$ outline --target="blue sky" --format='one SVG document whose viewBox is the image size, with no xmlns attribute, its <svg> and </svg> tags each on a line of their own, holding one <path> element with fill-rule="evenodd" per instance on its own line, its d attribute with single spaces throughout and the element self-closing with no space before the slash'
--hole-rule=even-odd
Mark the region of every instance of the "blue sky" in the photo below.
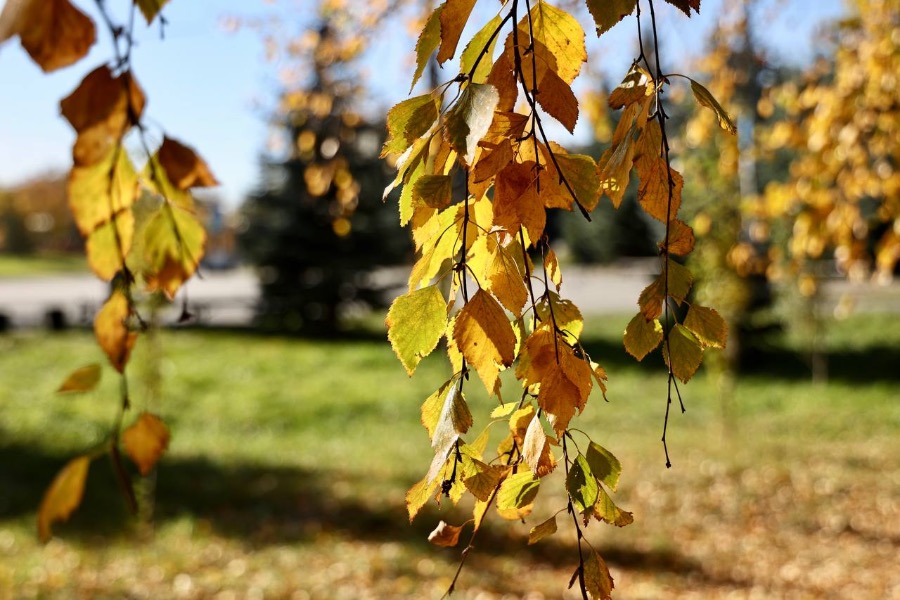
<svg viewBox="0 0 900 600">
<path fill-rule="evenodd" d="M 261 35 L 249 27 L 227 32 L 221 20 L 229 15 L 251 19 L 282 19 L 285 29 L 298 31 L 311 16 L 312 0 L 220 0 L 214 1 L 172 0 L 163 11 L 169 22 L 164 39 L 160 39 L 158 27 L 139 30 L 139 45 L 134 51 L 134 70 L 149 99 L 145 117 L 153 135 L 158 139 L 163 132 L 198 148 L 222 184 L 217 193 L 231 207 L 237 206 L 256 184 L 259 159 L 270 133 L 265 118 L 278 90 L 276 72 L 284 64 L 266 61 Z M 58 101 L 72 91 L 86 73 L 109 59 L 111 52 L 108 32 L 98 28 L 99 41 L 88 57 L 75 66 L 47 75 L 38 69 L 14 40 L 0 48 L 0 186 L 6 186 L 50 170 L 64 171 L 70 166 L 70 150 L 74 137 L 69 125 L 59 116 Z M 763 4 L 777 17 L 761 24 L 767 41 L 779 55 L 795 63 L 805 61 L 812 55 L 811 34 L 821 22 L 842 13 L 842 0 L 769 0 Z M 412 71 L 414 40 L 406 37 L 402 23 L 374 43 L 362 65 L 374 94 L 370 104 L 372 111 L 383 110 L 404 97 Z M 719 11 L 722 0 L 703 0 L 700 17 L 687 20 L 665 4 L 658 12 L 659 20 L 666 24 L 664 42 L 668 55 L 686 59 L 700 51 L 707 32 Z M 634 33 L 633 22 L 623 22 L 591 47 L 605 74 L 623 73 L 631 59 Z M 94 2 L 74 0 L 83 10 L 96 17 Z M 496 0 L 481 0 L 477 7 L 495 7 Z M 112 7 L 124 6 L 124 0 L 107 0 Z"/>
</svg>

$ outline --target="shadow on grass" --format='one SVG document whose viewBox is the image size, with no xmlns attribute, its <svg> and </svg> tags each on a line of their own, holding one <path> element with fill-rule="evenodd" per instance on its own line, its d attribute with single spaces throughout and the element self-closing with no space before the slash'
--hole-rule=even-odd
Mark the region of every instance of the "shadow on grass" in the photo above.
<svg viewBox="0 0 900 600">
<path fill-rule="evenodd" d="M 427 543 L 428 534 L 442 516 L 429 507 L 410 525 L 404 506 L 376 497 L 365 500 L 337 491 L 336 476 L 292 468 L 247 465 L 227 467 L 202 459 L 164 461 L 157 480 L 154 521 L 158 524 L 185 516 L 203 523 L 216 535 L 240 539 L 254 548 L 271 544 L 313 543 L 321 533 L 339 534 L 362 542 L 396 541 L 424 553 L 446 552 Z M 136 519 L 127 512 L 105 457 L 92 463 L 82 505 L 66 523 L 54 526 L 54 534 L 77 538 L 84 546 L 103 545 L 112 539 L 133 535 Z M 47 455 L 23 446 L 0 446 L 0 464 L 7 465 L 0 473 L 0 521 L 33 517 L 46 487 L 68 458 Z M 503 524 L 493 526 L 488 522 L 479 534 L 477 544 L 486 557 L 501 556 L 562 569 L 574 568 L 577 553 L 571 539 L 549 538 L 534 546 L 526 546 L 522 534 Z M 627 568 L 704 576 L 701 566 L 670 550 L 644 552 L 610 545 L 599 550 L 607 561 Z M 467 528 L 455 553 L 461 550 L 472 530 Z M 364 482 L 349 482 L 360 489 Z M 409 484 L 397 482 L 398 488 Z"/>
<path fill-rule="evenodd" d="M 850 383 L 870 383 L 879 381 L 900 382 L 900 347 L 885 345 L 874 345 L 863 348 L 832 351 L 824 354 L 828 367 L 828 380 Z M 808 354 L 772 344 L 762 348 L 755 347 L 748 350 L 743 362 L 741 375 L 751 377 L 763 377 L 774 380 L 798 381 L 811 379 L 810 358 Z M 621 372 L 628 369 L 649 373 L 660 373 L 660 362 L 646 359 L 640 363 L 626 353 L 621 341 L 596 338 L 587 338 L 582 344 L 592 359 L 603 365 L 608 372 Z"/>
</svg>

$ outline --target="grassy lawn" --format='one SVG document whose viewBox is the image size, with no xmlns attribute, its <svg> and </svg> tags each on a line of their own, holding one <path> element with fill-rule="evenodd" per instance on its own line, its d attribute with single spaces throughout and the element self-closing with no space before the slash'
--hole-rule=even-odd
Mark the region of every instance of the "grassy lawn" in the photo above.
<svg viewBox="0 0 900 600">
<path fill-rule="evenodd" d="M 471 506 L 429 511 L 408 526 L 404 506 L 404 491 L 428 470 L 431 448 L 418 419 L 418 406 L 448 375 L 444 361 L 427 359 L 409 380 L 380 334 L 330 342 L 200 331 L 163 332 L 157 354 L 145 338 L 138 345 L 130 384 L 134 405 L 159 411 L 171 426 L 173 440 L 154 480 L 142 482 L 139 492 L 153 512 L 152 525 L 140 524 L 126 514 L 105 460 L 93 462 L 83 505 L 46 546 L 36 542 L 34 518 L 43 490 L 67 459 L 99 442 L 114 417 L 118 382 L 109 368 L 98 390 L 81 396 L 58 396 L 52 392 L 71 369 L 102 358 L 87 333 L 0 336 L 0 598 L 440 598 L 455 571 L 460 550 L 431 547 L 425 539 L 439 518 L 461 524 Z M 625 466 L 616 502 L 636 515 L 634 524 L 621 530 L 593 522 L 586 535 L 608 560 L 620 598 L 900 598 L 900 574 L 895 565 L 900 536 L 900 333 L 895 316 L 867 315 L 836 323 L 829 332 L 830 376 L 828 385 L 812 385 L 801 354 L 788 344 L 775 346 L 737 385 L 727 417 L 723 418 L 714 380 L 702 374 L 682 389 L 689 412 L 673 415 L 668 439 L 674 467 L 666 470 L 660 438 L 666 383 L 658 358 L 640 366 L 623 354 L 619 337 L 629 316 L 590 319 L 588 351 L 610 371 L 609 404 L 595 395 L 577 425 L 617 455 Z M 555 473 L 527 525 L 490 519 L 460 579 L 458 598 L 575 598 L 564 589 L 577 562 L 572 531 L 566 528 L 535 546 L 525 546 L 529 528 L 563 506 L 561 473 Z M 477 425 L 490 401 L 474 392 L 470 398 Z M 155 355 L 163 378 L 139 366 Z M 154 385 L 161 389 L 161 399 L 149 399 Z"/>
<path fill-rule="evenodd" d="M 87 273 L 88 269 L 85 257 L 79 254 L 44 256 L 17 256 L 0 253 L 0 279 L 5 278 L 38 277 L 43 276 L 82 273 Z"/>
</svg>

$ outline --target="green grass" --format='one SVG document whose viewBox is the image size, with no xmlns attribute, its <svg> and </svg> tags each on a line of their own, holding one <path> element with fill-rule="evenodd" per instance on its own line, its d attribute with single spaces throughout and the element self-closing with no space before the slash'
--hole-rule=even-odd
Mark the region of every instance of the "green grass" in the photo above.
<svg viewBox="0 0 900 600">
<path fill-rule="evenodd" d="M 87 273 L 88 269 L 85 257 L 79 254 L 39 256 L 19 256 L 4 254 L 0 254 L 0 279 L 7 278 L 39 277 L 43 276 L 82 273 Z"/>
<path fill-rule="evenodd" d="M 380 334 L 330 342 L 216 332 L 162 332 L 158 354 L 145 337 L 137 347 L 129 384 L 134 407 L 158 411 L 172 427 L 173 439 L 154 480 L 138 486 L 154 513 L 152 529 L 127 516 L 106 461 L 93 462 L 83 506 L 45 547 L 35 542 L 34 515 L 45 487 L 67 459 L 102 442 L 115 415 L 119 382 L 110 368 L 96 391 L 82 395 L 57 396 L 53 391 L 73 368 L 104 359 L 87 334 L 0 336 L 0 597 L 189 597 L 418 598 L 439 597 L 453 575 L 459 551 L 430 547 L 424 540 L 439 518 L 461 524 L 466 508 L 430 510 L 409 526 L 404 511 L 404 491 L 428 469 L 431 449 L 418 419 L 418 406 L 449 374 L 440 357 L 428 358 L 410 380 Z M 608 560 L 622 598 L 744 596 L 755 590 L 771 598 L 818 597 L 838 588 L 856 598 L 888 598 L 899 583 L 888 560 L 900 537 L 900 461 L 895 446 L 900 427 L 900 336 L 894 316 L 861 316 L 834 324 L 829 333 L 830 382 L 813 386 L 801 352 L 789 345 L 775 344 L 737 385 L 725 419 L 714 381 L 702 373 L 682 390 L 688 412 L 670 416 L 669 445 L 674 467 L 666 470 L 660 437 L 665 401 L 665 379 L 658 356 L 639 366 L 622 352 L 619 336 L 629 317 L 592 318 L 586 335 L 588 351 L 609 370 L 609 403 L 594 395 L 576 425 L 617 455 L 625 467 L 616 502 L 635 513 L 636 523 L 623 529 L 592 523 L 587 534 Z M 461 597 L 521 597 L 531 590 L 559 598 L 577 561 L 571 532 L 560 515 L 561 532 L 535 547 L 525 547 L 528 528 L 563 506 L 561 474 L 548 478 L 530 524 L 504 523 L 492 516 L 461 578 Z M 477 425 L 491 405 L 474 377 L 467 388 Z M 157 355 L 161 379 L 145 366 Z M 503 379 L 510 399 L 516 396 L 513 379 Z"/>
</svg>

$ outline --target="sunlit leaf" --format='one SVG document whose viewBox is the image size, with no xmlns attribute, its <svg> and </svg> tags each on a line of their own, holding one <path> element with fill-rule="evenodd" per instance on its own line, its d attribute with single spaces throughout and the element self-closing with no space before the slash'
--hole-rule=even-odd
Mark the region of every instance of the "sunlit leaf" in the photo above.
<svg viewBox="0 0 900 600">
<path fill-rule="evenodd" d="M 389 136 L 382 151 L 382 157 L 391 154 L 401 154 L 407 150 L 413 142 L 426 133 L 438 118 L 438 107 L 435 97 L 429 93 L 402 101 L 389 110 L 387 117 L 387 124 Z"/>
<path fill-rule="evenodd" d="M 645 317 L 643 313 L 637 313 L 626 326 L 624 338 L 624 344 L 626 351 L 640 361 L 650 352 L 657 348 L 663 339 L 663 332 L 659 320 L 655 318 L 649 321 Z"/>
<path fill-rule="evenodd" d="M 546 213 L 543 201 L 535 187 L 536 176 L 532 169 L 534 164 L 511 163 L 498 173 L 495 184 L 494 199 L 494 225 L 505 228 L 510 233 L 516 233 L 523 226 L 532 240 L 540 239 L 546 224 Z"/>
<path fill-rule="evenodd" d="M 584 320 L 579 308 L 574 303 L 567 299 L 562 299 L 556 292 L 548 291 L 541 299 L 536 306 L 538 317 L 542 322 L 553 324 L 555 328 L 563 332 L 567 335 L 570 342 L 578 339 L 581 335 L 584 325 Z"/>
<path fill-rule="evenodd" d="M 557 257 L 552 248 L 548 248 L 544 257 L 544 268 L 550 283 L 552 283 L 558 292 L 562 283 L 562 275 Z"/>
<path fill-rule="evenodd" d="M 498 14 L 486 23 L 479 32 L 474 35 L 465 48 L 460 59 L 461 72 L 468 75 L 475 66 L 475 70 L 469 80 L 474 83 L 484 83 L 492 68 L 494 48 L 498 37 L 494 34 L 502 19 Z M 475 62 L 479 61 L 476 68 Z"/>
<path fill-rule="evenodd" d="M 504 471 L 503 467 L 486 464 L 480 461 L 473 461 L 476 470 L 474 474 L 467 477 L 463 480 L 465 486 L 478 500 L 487 501 L 493 493 L 497 486 Z"/>
<path fill-rule="evenodd" d="M 627 16 L 634 12 L 638 0 L 587 0 L 587 5 L 596 25 L 596 32 L 598 36 L 603 34 Z"/>
<path fill-rule="evenodd" d="M 86 392 L 94 389 L 101 379 L 102 372 L 101 365 L 94 363 L 77 369 L 70 373 L 65 380 L 56 391 L 59 393 L 74 392 Z"/>
<path fill-rule="evenodd" d="M 445 521 L 441 520 L 435 529 L 428 535 L 428 541 L 435 545 L 445 547 L 453 547 L 458 544 L 460 533 L 462 530 L 462 526 L 455 526 L 447 524 Z"/>
<path fill-rule="evenodd" d="M 133 313 L 128 299 L 122 291 L 116 289 L 109 297 L 95 317 L 94 324 L 94 332 L 99 345 L 107 355 L 112 366 L 119 372 L 123 372 L 129 358 L 131 350 L 136 340 L 137 334 L 128 327 L 128 320 Z"/>
<path fill-rule="evenodd" d="M 468 363 L 473 366 L 490 394 L 493 389 L 501 368 L 505 368 L 512 364 L 515 354 L 515 334 L 501 306 L 489 293 L 480 288 L 458 314 L 453 332 L 453 338 Z"/>
<path fill-rule="evenodd" d="M 446 121 L 445 137 L 452 147 L 468 165 L 472 165 L 474 160 L 478 142 L 484 137 L 490 127 L 493 120 L 493 114 L 499 102 L 499 96 L 496 88 L 489 84 L 476 84 L 472 83 L 465 88 L 457 102 L 449 112 Z"/>
<path fill-rule="evenodd" d="M 203 256 L 206 239 L 205 230 L 195 214 L 176 205 L 168 204 L 159 209 L 144 228 L 143 239 L 144 269 L 143 274 L 149 291 L 163 291 L 168 298 L 173 298 L 181 286 L 194 274 Z"/>
<path fill-rule="evenodd" d="M 132 246 L 134 230 L 134 217 L 132 211 L 124 210 L 114 215 L 112 219 L 98 226 L 87 236 L 85 251 L 89 265 L 94 273 L 101 279 L 108 281 L 114 278 L 125 266 L 125 260 Z"/>
<path fill-rule="evenodd" d="M 431 353 L 444 333 L 447 320 L 447 304 L 437 286 L 430 286 L 398 297 L 392 304 L 385 320 L 391 345 L 409 375 L 412 375 L 421 359 Z"/>
<path fill-rule="evenodd" d="M 687 383 L 696 372 L 702 360 L 703 350 L 701 343 L 693 333 L 681 324 L 676 324 L 670 332 L 668 338 L 668 348 L 664 347 L 664 356 L 666 363 L 671 365 L 672 373 L 683 382 Z"/>
<path fill-rule="evenodd" d="M 714 112 L 717 118 L 720 127 L 732 134 L 736 134 L 737 129 L 732 119 L 710 92 L 706 88 L 696 81 L 691 78 L 691 87 L 694 97 L 700 105 L 708 108 Z"/>
<path fill-rule="evenodd" d="M 556 157 L 559 167 L 559 176 L 564 178 L 572 188 L 578 201 L 586 210 L 591 211 L 598 205 L 601 190 L 601 186 L 596 164 L 592 158 L 586 155 L 576 154 L 563 154 L 557 153 Z"/>
<path fill-rule="evenodd" d="M 426 429 L 430 439 L 434 437 L 435 431 L 443 409 L 447 391 L 450 385 L 454 385 L 454 380 L 452 379 L 447 381 L 424 401 L 421 407 L 421 422 Z"/>
<path fill-rule="evenodd" d="M 587 590 L 593 600 L 610 600 L 614 583 L 607 566 L 605 562 L 602 558 L 593 548 L 588 548 L 584 564 L 584 579 Z"/>
<path fill-rule="evenodd" d="M 557 532 L 557 526 L 556 517 L 555 515 L 531 529 L 529 533 L 528 544 L 532 545 Z"/>
<path fill-rule="evenodd" d="M 593 511 L 596 518 L 618 527 L 624 527 L 634 522 L 632 513 L 620 509 L 612 500 L 605 490 L 600 487 L 596 502 L 593 507 Z"/>
<path fill-rule="evenodd" d="M 131 207 L 137 198 L 139 187 L 137 175 L 129 157 L 122 147 L 111 147 L 107 153 L 100 161 L 90 165 L 73 167 L 69 177 L 67 189 L 70 207 L 76 224 L 83 235 L 88 235 L 102 224 L 109 221 L 113 215 Z"/>
<path fill-rule="evenodd" d="M 666 247 L 671 254 L 681 256 L 685 256 L 693 250 L 695 243 L 695 239 L 693 231 L 691 227 L 679 219 L 673 219 L 669 224 L 669 241 L 667 246 L 665 240 L 660 243 L 660 248 L 665 251 Z"/>
<path fill-rule="evenodd" d="M 526 430 L 521 451 L 522 457 L 533 473 L 539 477 L 548 473 L 549 471 L 548 459 L 546 455 L 549 451 L 547 438 L 539 417 L 536 413 Z"/>
<path fill-rule="evenodd" d="M 540 485 L 540 480 L 533 475 L 529 469 L 509 476 L 504 480 L 499 489 L 497 495 L 497 509 L 504 510 L 519 509 L 529 505 L 533 502 L 538 493 Z"/>
<path fill-rule="evenodd" d="M 703 345 L 718 348 L 724 348 L 727 340 L 728 329 L 725 320 L 713 309 L 694 304 L 690 308 L 683 324 L 688 329 L 695 334 Z"/>
<path fill-rule="evenodd" d="M 577 458 L 570 468 L 566 481 L 566 489 L 577 510 L 582 513 L 591 508 L 597 501 L 599 491 L 600 487 L 596 479 L 591 471 L 590 466 L 584 456 L 579 454 Z"/>
<path fill-rule="evenodd" d="M 487 150 L 482 152 L 481 157 L 476 164 L 473 173 L 473 182 L 477 183 L 488 180 L 494 176 L 512 161 L 514 156 L 512 145 L 509 139 L 503 138 L 498 144 L 489 146 L 483 142 L 482 144 Z"/>
<path fill-rule="evenodd" d="M 548 2 L 539 2 L 532 5 L 530 17 L 532 28 L 534 32 L 534 47 L 544 47 L 555 60 L 552 70 L 567 84 L 571 84 L 579 73 L 587 57 L 584 32 L 578 20 L 563 10 Z M 518 28 L 527 34 L 529 28 L 527 17 L 523 17 Z"/>
<path fill-rule="evenodd" d="M 439 483 L 436 479 L 429 479 L 427 476 L 415 484 L 408 490 L 405 497 L 409 519 L 411 523 L 420 509 L 436 494 Z"/>
<path fill-rule="evenodd" d="M 138 467 L 141 474 L 145 476 L 150 472 L 167 449 L 170 438 L 169 430 L 163 421 L 157 416 L 144 411 L 133 424 L 122 432 L 121 438 L 126 453 Z"/>
<path fill-rule="evenodd" d="M 53 523 L 67 520 L 73 511 L 80 505 L 91 460 L 89 456 L 79 456 L 71 461 L 58 473 L 45 493 L 37 513 L 38 532 L 39 538 L 42 542 L 46 542 L 52 535 L 51 527 Z"/>
<path fill-rule="evenodd" d="M 421 77 L 429 60 L 440 44 L 441 32 L 440 15 L 444 5 L 440 5 L 432 12 L 419 35 L 416 45 L 416 69 L 410 87 L 410 93 Z"/>
<path fill-rule="evenodd" d="M 96 31 L 93 21 L 68 0 L 22 0 L 5 2 L 4 11 L 18 11 L 11 33 L 18 33 L 23 47 L 44 72 L 50 72 L 71 65 L 85 56 L 96 40 Z"/>
<path fill-rule="evenodd" d="M 621 463 L 613 454 L 595 442 L 591 442 L 585 455 L 585 457 L 595 477 L 615 492 L 622 469 Z"/>
<path fill-rule="evenodd" d="M 426 175 L 419 177 L 413 186 L 412 197 L 413 206 L 425 206 L 437 209 L 444 209 L 450 205 L 452 198 L 452 177 L 447 175 Z"/>
<path fill-rule="evenodd" d="M 194 149 L 168 137 L 164 137 L 163 142 L 157 153 L 158 164 L 165 170 L 168 179 L 176 189 L 183 191 L 196 187 L 213 187 L 219 184 L 204 160 L 198 156 Z"/>
<path fill-rule="evenodd" d="M 440 15 L 441 44 L 437 56 L 437 63 L 442 64 L 454 55 L 461 35 L 464 29 L 476 0 L 446 0 Z"/>
<path fill-rule="evenodd" d="M 540 93 L 536 97 L 537 101 L 547 114 L 559 121 L 569 132 L 573 133 L 579 116 L 578 101 L 570 86 L 554 71 L 548 70 L 540 81 Z"/>
</svg>

